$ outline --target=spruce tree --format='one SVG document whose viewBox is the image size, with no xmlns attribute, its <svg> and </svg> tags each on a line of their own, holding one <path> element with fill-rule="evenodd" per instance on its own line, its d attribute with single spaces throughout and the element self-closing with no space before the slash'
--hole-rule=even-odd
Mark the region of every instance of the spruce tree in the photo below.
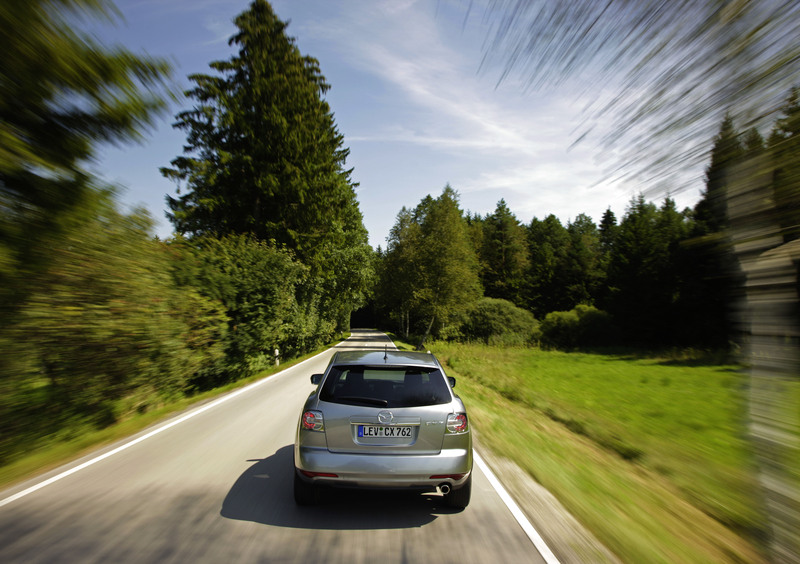
<svg viewBox="0 0 800 564">
<path fill-rule="evenodd" d="M 528 252 L 525 229 L 506 205 L 505 199 L 501 199 L 498 203 L 495 212 L 486 216 L 482 224 L 482 232 L 480 252 L 481 262 L 481 279 L 484 286 L 486 296 L 510 301 L 518 306 L 522 305 L 522 296 L 525 274 L 530 262 Z"/>
<path fill-rule="evenodd" d="M 184 155 L 173 159 L 171 168 L 162 169 L 163 175 L 185 184 L 186 192 L 178 198 L 168 197 L 171 220 L 179 233 L 192 237 L 207 234 L 251 234 L 261 241 L 271 241 L 289 250 L 310 269 L 311 278 L 303 302 L 334 319 L 338 329 L 347 329 L 350 311 L 363 304 L 371 280 L 372 254 L 346 162 L 348 152 L 324 95 L 330 87 L 321 73 L 317 59 L 301 54 L 293 39 L 286 34 L 287 23 L 280 20 L 266 0 L 256 0 L 234 20 L 238 31 L 228 42 L 239 51 L 228 60 L 209 64 L 216 74 L 197 74 L 190 77 L 195 86 L 186 94 L 196 105 L 178 114 L 175 127 L 188 132 Z"/>
<path fill-rule="evenodd" d="M 706 170 L 706 189 L 695 208 L 695 219 L 701 235 L 720 231 L 728 225 L 726 214 L 726 203 L 729 179 L 728 175 L 731 166 L 741 161 L 744 152 L 740 140 L 740 135 L 736 130 L 731 115 L 726 115 L 715 140 L 711 153 L 711 161 Z"/>
<path fill-rule="evenodd" d="M 543 318 L 548 312 L 568 310 L 575 305 L 570 299 L 566 290 L 565 277 L 565 267 L 566 257 L 569 246 L 569 233 L 557 217 L 551 214 L 543 220 L 533 218 L 528 228 L 528 242 L 530 253 L 530 263 L 528 274 L 526 309 L 530 310 L 538 318 Z"/>
<path fill-rule="evenodd" d="M 287 24 L 279 19 L 265 0 L 256 0 L 234 20 L 238 31 L 228 42 L 240 50 L 229 60 L 210 63 L 215 75 L 196 74 L 189 78 L 196 86 L 185 94 L 196 102 L 193 108 L 178 114 L 175 127 L 187 131 L 187 145 L 185 155 L 172 160 L 172 168 L 161 169 L 164 175 L 186 184 L 187 192 L 179 198 L 168 197 L 172 223 L 180 233 L 190 235 L 209 233 L 251 233 L 261 240 L 274 240 L 294 251 L 304 260 L 313 257 L 320 246 L 330 241 L 343 243 L 342 233 L 364 231 L 349 171 L 344 167 L 349 151 L 335 125 L 332 112 L 324 97 L 329 88 L 315 58 L 301 55 L 294 39 L 286 35 Z"/>
</svg>

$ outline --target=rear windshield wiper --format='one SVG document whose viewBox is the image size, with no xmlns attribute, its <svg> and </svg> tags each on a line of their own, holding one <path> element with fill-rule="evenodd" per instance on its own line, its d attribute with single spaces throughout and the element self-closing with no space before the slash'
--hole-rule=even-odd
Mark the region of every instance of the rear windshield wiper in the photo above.
<svg viewBox="0 0 800 564">
<path fill-rule="evenodd" d="M 341 402 L 356 402 L 364 404 L 377 406 L 384 407 L 388 406 L 388 401 L 383 399 L 375 398 L 364 397 L 350 396 L 345 396 L 341 397 L 336 397 L 335 400 Z"/>
</svg>

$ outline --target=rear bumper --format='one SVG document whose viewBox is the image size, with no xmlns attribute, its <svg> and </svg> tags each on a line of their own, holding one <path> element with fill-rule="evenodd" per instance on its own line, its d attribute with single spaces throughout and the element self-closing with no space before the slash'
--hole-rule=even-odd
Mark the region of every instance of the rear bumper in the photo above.
<svg viewBox="0 0 800 564">
<path fill-rule="evenodd" d="M 300 447 L 295 444 L 295 465 L 298 470 L 336 474 L 336 477 L 308 477 L 301 473 L 297 474 L 307 482 L 344 487 L 385 488 L 411 488 L 432 489 L 441 484 L 446 483 L 457 490 L 467 479 L 472 469 L 472 449 L 445 449 L 434 455 L 390 455 L 335 453 L 329 452 L 326 448 L 314 447 Z M 431 476 L 446 476 L 463 474 L 460 478 L 448 477 L 431 478 Z"/>
</svg>

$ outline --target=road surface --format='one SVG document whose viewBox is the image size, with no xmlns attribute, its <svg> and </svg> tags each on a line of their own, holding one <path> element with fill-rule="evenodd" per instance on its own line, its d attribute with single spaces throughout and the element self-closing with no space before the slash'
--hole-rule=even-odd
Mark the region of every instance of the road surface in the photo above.
<svg viewBox="0 0 800 564">
<path fill-rule="evenodd" d="M 313 390 L 309 375 L 324 371 L 333 349 L 271 377 L 199 407 L 61 469 L 0 493 L 0 563 L 104 562 L 223 562 L 428 563 L 545 562 L 539 552 L 480 468 L 476 464 L 471 505 L 463 512 L 447 508 L 436 494 L 337 492 L 316 508 L 296 507 L 292 495 L 292 445 L 299 412 L 307 395 Z M 352 338 L 338 345 L 338 349 L 392 344 L 384 334 L 354 330 Z"/>
</svg>

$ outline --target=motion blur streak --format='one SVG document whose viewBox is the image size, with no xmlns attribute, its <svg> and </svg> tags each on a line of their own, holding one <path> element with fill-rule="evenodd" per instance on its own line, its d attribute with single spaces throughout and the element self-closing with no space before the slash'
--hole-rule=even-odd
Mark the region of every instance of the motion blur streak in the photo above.
<svg viewBox="0 0 800 564">
<path fill-rule="evenodd" d="M 798 318 L 798 276 L 800 261 L 800 238 L 784 244 L 781 232 L 777 225 L 771 198 L 771 175 L 763 173 L 770 168 L 762 159 L 752 159 L 733 168 L 731 177 L 728 210 L 734 247 L 746 279 L 746 296 L 741 313 L 743 328 L 749 336 L 747 344 L 750 363 L 750 430 L 759 464 L 760 481 L 764 491 L 764 500 L 771 518 L 772 556 L 775 562 L 800 562 L 800 405 L 800 381 L 797 370 L 800 365 Z"/>
<path fill-rule="evenodd" d="M 494 23 L 494 35 L 487 44 L 487 64 L 500 57 L 502 81 L 515 71 L 529 88 L 537 89 L 568 83 L 591 95 L 585 115 L 587 124 L 578 140 L 583 141 L 602 117 L 613 120 L 613 130 L 600 138 L 602 148 L 616 152 L 610 177 L 638 180 L 636 188 L 652 194 L 677 191 L 687 186 L 681 180 L 690 164 L 706 157 L 710 127 L 725 115 L 749 128 L 759 128 L 780 110 L 780 99 L 791 90 L 787 110 L 770 137 L 771 156 L 755 156 L 727 167 L 725 200 L 730 227 L 728 234 L 744 278 L 744 302 L 729 306 L 738 310 L 750 376 L 749 425 L 758 463 L 770 533 L 769 550 L 773 562 L 800 562 L 800 379 L 798 276 L 800 261 L 800 131 L 797 80 L 800 75 L 800 4 L 795 0 L 719 0 L 714 2 L 642 0 L 548 2 L 544 0 L 489 0 L 489 11 Z"/>
</svg>

